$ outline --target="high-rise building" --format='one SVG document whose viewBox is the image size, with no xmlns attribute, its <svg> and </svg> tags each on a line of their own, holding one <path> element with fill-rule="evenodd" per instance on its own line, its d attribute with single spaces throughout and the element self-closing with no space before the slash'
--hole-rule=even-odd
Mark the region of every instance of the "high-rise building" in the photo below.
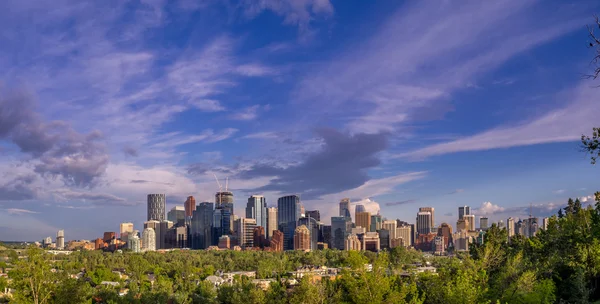
<svg viewBox="0 0 600 304">
<path fill-rule="evenodd" d="M 380 230 L 381 228 L 382 230 L 382 219 L 381 215 L 377 214 L 371 216 L 371 224 L 370 231 L 375 232 Z"/>
<path fill-rule="evenodd" d="M 431 212 L 427 211 L 422 211 L 418 212 L 416 221 L 417 227 L 417 232 L 419 235 L 422 234 L 428 234 L 432 232 L 432 219 L 431 221 L 432 216 Z"/>
<path fill-rule="evenodd" d="M 542 220 L 542 227 L 541 227 L 543 230 L 547 230 L 549 222 L 549 218 L 548 217 L 544 217 Z"/>
<path fill-rule="evenodd" d="M 274 230 L 273 233 L 272 237 L 270 241 L 270 249 L 273 251 L 280 252 L 284 250 L 283 246 L 284 240 L 284 233 L 278 230 Z"/>
<path fill-rule="evenodd" d="M 475 231 L 475 215 L 471 214 L 465 214 L 463 217 L 463 218 L 467 223 L 467 230 L 471 231 Z"/>
<path fill-rule="evenodd" d="M 359 240 L 358 236 L 353 234 L 349 234 L 345 239 L 344 246 L 344 250 L 360 251 L 362 243 L 361 240 Z"/>
<path fill-rule="evenodd" d="M 56 240 L 56 249 L 63 250 L 65 246 L 64 234 L 64 230 L 58 230 Z"/>
<path fill-rule="evenodd" d="M 448 248 L 450 243 L 452 242 L 452 236 L 453 232 L 452 230 L 452 226 L 446 223 L 442 223 L 439 227 L 437 233 L 437 235 L 443 237 L 444 244 L 444 248 Z"/>
<path fill-rule="evenodd" d="M 141 250 L 141 241 L 138 235 L 138 231 L 137 230 L 134 232 L 128 233 L 128 235 L 127 248 L 133 252 L 137 253 L 142 251 Z"/>
<path fill-rule="evenodd" d="M 380 251 L 380 241 L 379 234 L 376 232 L 366 232 L 362 238 L 362 242 L 361 246 L 363 250 L 369 251 L 376 252 Z"/>
<path fill-rule="evenodd" d="M 356 212 L 355 218 L 356 220 L 356 226 L 359 226 L 364 228 L 368 231 L 370 231 L 371 227 L 371 214 L 368 212 L 364 211 L 363 211 Z"/>
<path fill-rule="evenodd" d="M 269 207 L 267 210 L 267 227 L 266 232 L 268 239 L 271 239 L 273 235 L 273 231 L 278 230 L 278 220 L 277 216 L 278 212 L 277 207 Z"/>
<path fill-rule="evenodd" d="M 480 229 L 485 230 L 489 229 L 488 228 L 488 218 L 486 217 L 481 217 L 480 220 Z"/>
<path fill-rule="evenodd" d="M 405 226 L 397 227 L 396 230 L 396 239 L 400 238 L 402 241 L 403 246 L 408 247 L 412 246 L 412 227 L 409 225 L 403 225 Z"/>
<path fill-rule="evenodd" d="M 175 226 L 167 230 L 167 233 L 165 243 L 165 249 L 178 248 L 188 248 L 188 241 L 187 243 L 188 235 L 188 230 L 186 225 L 182 226 Z"/>
<path fill-rule="evenodd" d="M 350 206 L 350 200 L 349 198 L 345 198 L 341 200 L 339 204 L 339 216 L 343 217 L 347 217 L 351 219 Z"/>
<path fill-rule="evenodd" d="M 306 226 L 310 234 L 310 249 L 312 250 L 316 250 L 318 241 L 319 240 L 320 228 L 319 222 L 315 219 L 310 217 L 301 217 L 298 221 L 298 226 L 302 225 Z"/>
<path fill-rule="evenodd" d="M 380 249 L 389 249 L 391 244 L 390 234 L 388 230 L 384 229 L 381 229 L 377 231 L 379 233 L 380 243 Z"/>
<path fill-rule="evenodd" d="M 173 222 L 174 226 L 184 226 L 185 224 L 185 207 L 183 206 L 174 206 L 167 214 L 167 220 Z"/>
<path fill-rule="evenodd" d="M 228 210 L 229 217 L 222 220 L 226 220 L 229 219 L 229 224 L 225 225 L 231 228 L 233 227 L 234 217 L 233 219 L 234 211 L 234 196 L 232 192 L 226 191 L 216 192 L 215 199 L 215 209 L 223 209 Z M 226 216 L 227 212 L 224 212 L 222 214 Z M 215 243 L 219 240 L 217 239 L 219 238 L 215 239 Z M 232 233 L 230 231 L 225 234 Z"/>
<path fill-rule="evenodd" d="M 290 195 L 288 196 L 280 197 L 278 200 L 278 226 L 279 230 L 283 232 L 284 236 L 284 250 L 289 250 L 293 249 L 293 235 L 296 228 L 297 222 L 300 218 L 301 209 L 300 211 L 301 204 L 299 195 Z"/>
<path fill-rule="evenodd" d="M 515 235 L 515 222 L 513 218 L 511 217 L 510 216 L 507 220 L 506 226 L 507 228 L 507 233 L 509 238 Z"/>
<path fill-rule="evenodd" d="M 332 234 L 332 226 L 330 225 L 320 225 L 319 243 L 320 242 L 328 244 L 328 248 L 332 248 L 333 241 Z"/>
<path fill-rule="evenodd" d="M 350 233 L 351 229 L 351 222 L 349 218 L 344 216 L 340 217 L 331 217 L 331 224 L 332 244 L 331 248 L 334 249 L 344 250 L 344 246 L 346 237 Z"/>
<path fill-rule="evenodd" d="M 457 222 L 456 226 L 457 232 L 460 231 L 464 231 L 468 230 L 469 227 L 468 220 L 463 217 L 463 219 L 459 219 Z"/>
<path fill-rule="evenodd" d="M 264 196 L 253 195 L 248 198 L 246 209 L 246 218 L 251 218 L 256 220 L 256 225 L 262 227 L 266 231 L 268 227 L 268 218 L 266 200 Z"/>
<path fill-rule="evenodd" d="M 156 250 L 156 233 L 154 229 L 149 227 L 143 230 L 142 237 L 142 251 L 152 251 Z"/>
<path fill-rule="evenodd" d="M 238 241 L 239 246 L 243 248 L 249 248 L 254 247 L 254 230 L 257 226 L 257 222 L 256 219 L 248 218 L 240 218 L 235 221 L 235 231 L 238 231 L 236 236 Z"/>
<path fill-rule="evenodd" d="M 311 241 L 310 232 L 308 228 L 304 225 L 301 225 L 295 229 L 294 236 L 294 250 L 311 250 Z"/>
<path fill-rule="evenodd" d="M 128 234 L 133 232 L 134 231 L 134 227 L 133 223 L 129 222 L 125 222 L 120 224 L 120 233 L 119 235 L 122 240 L 126 241 L 127 236 Z"/>
<path fill-rule="evenodd" d="M 154 220 L 160 221 L 165 220 L 166 206 L 166 194 L 148 194 L 147 199 L 147 221 Z"/>
<path fill-rule="evenodd" d="M 226 235 L 231 235 L 233 226 L 231 226 L 232 220 L 232 215 L 229 208 L 224 208 L 222 204 L 220 208 L 215 208 L 213 212 L 212 233 L 212 237 L 211 244 L 216 244 L 221 236 Z"/>
<path fill-rule="evenodd" d="M 467 231 L 463 230 L 462 230 L 453 234 L 453 240 L 454 250 L 457 251 L 468 251 L 469 249 L 470 237 Z"/>
<path fill-rule="evenodd" d="M 193 211 L 195 211 L 196 207 L 196 202 L 194 197 L 192 196 L 188 196 L 184 204 L 185 214 L 186 219 L 190 220 L 192 216 L 193 218 Z"/>
<path fill-rule="evenodd" d="M 258 226 L 254 228 L 253 235 L 253 243 L 254 247 L 263 248 L 267 246 L 267 242 L 265 233 L 265 229 L 261 226 Z"/>
<path fill-rule="evenodd" d="M 213 220 L 214 204 L 210 202 L 201 202 L 195 209 L 192 216 L 190 228 L 190 238 L 189 242 L 192 249 L 205 249 L 212 245 L 212 232 Z"/>
<path fill-rule="evenodd" d="M 156 241 L 157 249 L 168 249 L 167 242 L 167 236 L 168 232 L 173 226 L 173 222 L 166 220 L 162 220 L 164 221 L 160 221 L 160 227 L 157 232 L 156 237 Z"/>
<path fill-rule="evenodd" d="M 425 233 L 430 233 L 434 232 L 436 225 L 435 227 L 434 212 L 434 208 L 432 207 L 420 207 L 419 210 L 419 212 L 429 212 L 430 214 L 430 220 L 429 229 L 431 229 L 427 232 Z M 419 233 L 421 233 L 420 231 Z M 418 231 L 418 228 L 417 229 Z"/>
<path fill-rule="evenodd" d="M 356 214 L 360 212 L 366 212 L 366 210 L 364 206 L 365 205 L 360 204 L 356 204 L 355 207 L 355 217 L 356 219 Z M 371 227 L 365 227 L 368 229 Z"/>
<path fill-rule="evenodd" d="M 382 222 L 382 229 L 389 231 L 389 237 L 390 241 L 397 238 L 396 232 L 397 226 L 397 222 L 394 220 L 387 220 Z M 390 245 L 389 243 L 388 246 Z"/>
<path fill-rule="evenodd" d="M 469 215 L 471 214 L 470 207 L 468 206 L 462 206 L 458 208 L 459 217 L 459 221 L 461 219 L 463 219 L 464 215 Z"/>
<path fill-rule="evenodd" d="M 313 210 L 311 211 L 306 211 L 306 212 L 305 216 L 308 217 L 315 219 L 318 223 L 319 222 L 321 221 L 320 214 L 319 210 Z"/>
</svg>

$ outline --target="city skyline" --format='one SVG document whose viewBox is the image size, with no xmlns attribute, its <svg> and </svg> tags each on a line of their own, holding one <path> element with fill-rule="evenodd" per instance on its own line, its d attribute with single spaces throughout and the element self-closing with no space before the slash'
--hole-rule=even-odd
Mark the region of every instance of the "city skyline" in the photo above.
<svg viewBox="0 0 600 304">
<path fill-rule="evenodd" d="M 63 229 L 69 238 L 90 238 L 100 231 L 114 231 L 122 221 L 141 227 L 147 216 L 147 194 L 166 193 L 165 211 L 183 204 L 189 195 L 199 202 L 215 202 L 215 192 L 232 192 L 235 216 L 244 216 L 247 196 L 263 195 L 271 208 L 281 196 L 299 194 L 306 210 L 319 210 L 324 223 L 339 214 L 339 200 L 350 197 L 352 217 L 357 203 L 373 216 L 379 210 L 388 217 L 414 223 L 418 207 L 435 207 L 435 224 L 456 222 L 458 206 L 470 205 L 472 214 L 486 215 L 490 222 L 528 216 L 531 205 L 535 215 L 546 216 L 556 212 L 571 197 L 590 202 L 600 174 L 578 150 L 581 134 L 590 132 L 600 109 L 595 85 L 579 76 L 590 72 L 586 25 L 600 8 L 598 1 L 584 0 L 572 5 L 561 1 L 451 2 L 400 2 L 354 3 L 308 0 L 297 6 L 286 0 L 280 6 L 269 0 L 255 6 L 246 2 L 232 7 L 217 1 L 198 5 L 177 1 L 105 5 L 101 3 L 37 2 L 31 6 L 14 0 L 0 4 L 0 26 L 9 33 L 0 38 L 0 138 L 0 240 L 39 240 Z"/>
</svg>

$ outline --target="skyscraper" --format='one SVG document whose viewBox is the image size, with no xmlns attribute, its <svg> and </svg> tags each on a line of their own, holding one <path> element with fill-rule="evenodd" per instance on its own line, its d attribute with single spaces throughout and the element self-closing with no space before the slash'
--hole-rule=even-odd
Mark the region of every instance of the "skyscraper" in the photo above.
<svg viewBox="0 0 600 304">
<path fill-rule="evenodd" d="M 308 217 L 312 218 L 319 222 L 321 221 L 320 214 L 319 210 L 314 210 L 310 211 L 306 211 L 306 212 L 305 216 Z"/>
<path fill-rule="evenodd" d="M 134 227 L 133 223 L 127 222 L 125 222 L 120 224 L 120 233 L 119 235 L 121 239 L 122 240 L 126 242 L 127 240 L 128 234 L 132 233 L 134 228 Z"/>
<path fill-rule="evenodd" d="M 166 198 L 165 194 L 148 194 L 147 199 L 147 221 L 154 220 L 160 221 L 165 220 L 166 204 Z"/>
<path fill-rule="evenodd" d="M 269 207 L 267 210 L 267 227 L 266 232 L 268 239 L 271 239 L 273 235 L 273 231 L 278 230 L 278 220 L 277 216 L 278 212 L 277 207 Z"/>
<path fill-rule="evenodd" d="M 192 196 L 188 196 L 184 204 L 185 213 L 186 219 L 190 220 L 193 215 L 193 212 L 196 208 L 196 202 L 194 197 Z"/>
<path fill-rule="evenodd" d="M 397 230 L 397 222 L 394 220 L 387 220 L 382 222 L 382 229 L 385 230 L 389 231 L 389 237 L 390 243 L 386 245 L 390 246 L 391 245 L 391 241 L 397 238 L 397 234 L 396 236 Z"/>
<path fill-rule="evenodd" d="M 291 195 L 287 196 L 281 197 L 278 200 L 278 224 L 279 230 L 283 232 L 284 236 L 283 250 L 289 250 L 293 249 L 293 238 L 294 232 L 296 228 L 297 222 L 300 217 L 301 207 L 300 197 L 296 195 Z"/>
<path fill-rule="evenodd" d="M 133 252 L 138 253 L 136 252 L 141 252 L 141 247 L 140 245 L 141 241 L 138 235 L 138 231 L 137 230 L 134 232 L 132 232 L 128 234 L 127 248 L 131 250 Z"/>
<path fill-rule="evenodd" d="M 185 224 L 185 207 L 183 206 L 174 206 L 167 214 L 167 220 L 173 222 L 174 225 L 179 227 L 180 226 L 184 226 Z"/>
<path fill-rule="evenodd" d="M 229 208 L 215 208 L 213 213 L 212 232 L 212 237 L 211 244 L 217 244 L 220 237 L 224 235 L 231 235 L 233 226 L 231 226 L 233 219 L 232 215 Z"/>
<path fill-rule="evenodd" d="M 467 226 L 467 230 L 471 231 L 475 231 L 475 215 L 471 214 L 466 215 L 466 213 L 463 217 L 464 220 L 468 221 Z"/>
<path fill-rule="evenodd" d="M 509 238 L 515 235 L 515 222 L 513 218 L 511 217 L 509 217 L 506 224 L 507 232 Z"/>
<path fill-rule="evenodd" d="M 419 212 L 418 212 L 416 221 L 417 227 L 417 232 L 419 235 L 422 234 L 427 234 L 431 233 L 433 228 L 431 224 L 432 224 L 432 219 L 431 221 L 432 216 L 431 212 L 427 211 L 421 211 Z"/>
<path fill-rule="evenodd" d="M 396 238 L 401 238 L 403 246 L 407 247 L 412 246 L 412 228 L 409 224 L 404 226 L 398 227 L 396 229 Z"/>
<path fill-rule="evenodd" d="M 349 198 L 345 198 L 341 200 L 339 204 L 339 216 L 351 218 L 350 207 L 350 200 Z"/>
<path fill-rule="evenodd" d="M 246 218 L 251 218 L 256 220 L 256 225 L 264 228 L 265 231 L 268 227 L 267 221 L 268 217 L 267 210 L 266 199 L 262 196 L 257 195 L 253 195 L 248 198 L 246 209 Z"/>
<path fill-rule="evenodd" d="M 381 228 L 382 230 L 382 219 L 381 215 L 377 214 L 371 216 L 371 226 L 370 231 L 375 232 L 380 230 Z"/>
<path fill-rule="evenodd" d="M 331 224 L 332 244 L 331 248 L 334 249 L 344 250 L 344 245 L 346 237 L 350 232 L 351 228 L 351 223 L 348 217 L 342 216 L 338 217 L 331 217 Z"/>
<path fill-rule="evenodd" d="M 469 215 L 471 214 L 469 206 L 462 206 L 458 208 L 459 216 L 459 220 L 462 219 L 463 219 L 464 215 Z"/>
<path fill-rule="evenodd" d="M 222 192 L 217 192 L 215 195 L 215 208 L 222 208 L 229 209 L 231 214 L 233 214 L 233 210 L 234 198 L 233 193 L 228 191 L 220 191 Z"/>
<path fill-rule="evenodd" d="M 366 229 L 366 231 L 370 231 L 371 227 L 371 215 L 369 212 L 363 211 L 358 211 L 360 212 L 356 212 L 355 219 L 356 217 L 356 226 L 358 226 L 362 227 Z"/>
<path fill-rule="evenodd" d="M 437 235 L 443 237 L 444 244 L 444 248 L 448 248 L 450 242 L 452 242 L 452 236 L 453 232 L 452 230 L 452 226 L 446 223 L 442 223 L 439 227 L 437 233 Z"/>
<path fill-rule="evenodd" d="M 431 217 L 429 226 L 430 230 L 428 233 L 434 232 L 435 223 L 434 216 L 434 208 L 432 207 L 420 207 L 419 210 L 419 212 L 429 212 Z"/>
<path fill-rule="evenodd" d="M 212 232 L 213 220 L 214 204 L 210 202 L 201 202 L 195 209 L 192 216 L 190 230 L 190 236 L 191 240 L 189 240 L 192 249 L 205 249 L 212 245 Z"/>
<path fill-rule="evenodd" d="M 484 230 L 488 229 L 488 218 L 486 217 L 481 217 L 480 220 L 480 229 Z"/>
<path fill-rule="evenodd" d="M 152 251 L 156 250 L 156 233 L 154 229 L 148 227 L 143 230 L 142 237 L 142 251 Z"/>
<path fill-rule="evenodd" d="M 294 250 L 311 250 L 310 232 L 308 228 L 304 225 L 301 225 L 295 229 L 294 236 Z"/>
<path fill-rule="evenodd" d="M 541 227 L 543 230 L 547 230 L 548 227 L 549 219 L 548 217 L 544 217 L 543 219 L 542 217 L 542 227 Z"/>
<path fill-rule="evenodd" d="M 58 230 L 56 240 L 56 249 L 60 249 L 60 250 L 64 249 L 65 245 L 64 238 L 64 230 Z"/>
<path fill-rule="evenodd" d="M 360 204 L 356 204 L 355 207 L 355 219 L 357 214 L 357 213 L 362 212 L 366 212 L 366 210 L 364 206 L 365 205 Z M 366 227 L 368 231 L 368 229 L 371 227 Z"/>
<path fill-rule="evenodd" d="M 254 230 L 257 226 L 257 222 L 256 219 L 250 218 L 240 218 L 235 221 L 235 229 L 234 229 L 237 233 L 236 238 L 237 236 L 238 244 L 243 248 L 249 248 L 254 247 Z"/>
<path fill-rule="evenodd" d="M 160 222 L 160 227 L 157 232 L 156 237 L 156 241 L 157 249 L 168 249 L 167 242 L 167 236 L 169 231 L 173 226 L 173 222 L 166 220 L 164 220 Z"/>
<path fill-rule="evenodd" d="M 316 219 L 309 217 L 303 217 L 298 220 L 298 226 L 303 225 L 308 229 L 310 236 L 310 249 L 312 250 L 316 250 L 319 237 L 320 230 L 319 223 Z"/>
</svg>

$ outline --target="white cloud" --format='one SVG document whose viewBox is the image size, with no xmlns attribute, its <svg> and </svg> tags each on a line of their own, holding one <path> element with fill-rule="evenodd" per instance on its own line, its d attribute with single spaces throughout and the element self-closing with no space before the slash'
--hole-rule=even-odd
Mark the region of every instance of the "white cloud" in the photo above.
<svg viewBox="0 0 600 304">
<path fill-rule="evenodd" d="M 236 68 L 236 72 L 241 75 L 252 77 L 255 76 L 260 76 L 273 75 L 277 73 L 275 69 L 259 64 L 253 63 L 255 64 L 245 64 L 241 65 Z"/>
<path fill-rule="evenodd" d="M 490 202 L 483 202 L 481 206 L 475 211 L 476 214 L 481 215 L 490 215 L 492 214 L 504 212 L 506 210 L 505 208 L 498 205 L 496 205 Z"/>
<path fill-rule="evenodd" d="M 273 132 L 256 132 L 258 133 L 254 133 L 243 136 L 242 138 L 247 139 L 272 139 L 277 138 L 279 137 L 277 133 Z"/>
<path fill-rule="evenodd" d="M 558 189 L 560 190 L 556 190 L 552 191 L 552 193 L 557 194 L 562 194 L 566 192 L 566 190 L 562 189 Z"/>
<path fill-rule="evenodd" d="M 31 214 L 36 214 L 40 212 L 37 212 L 25 209 L 13 208 L 9 208 L 5 211 L 12 215 L 16 215 Z"/>
<path fill-rule="evenodd" d="M 253 120 L 257 118 L 259 114 L 260 111 L 263 111 L 268 110 L 269 106 L 254 105 L 253 106 L 247 107 L 238 111 L 237 113 L 233 114 L 230 118 L 234 120 L 243 120 L 241 121 Z"/>
<path fill-rule="evenodd" d="M 223 106 L 221 104 L 218 100 L 210 99 L 201 99 L 199 100 L 193 100 L 189 102 L 194 108 L 204 111 L 209 112 L 215 112 L 224 111 L 226 108 Z"/>
</svg>

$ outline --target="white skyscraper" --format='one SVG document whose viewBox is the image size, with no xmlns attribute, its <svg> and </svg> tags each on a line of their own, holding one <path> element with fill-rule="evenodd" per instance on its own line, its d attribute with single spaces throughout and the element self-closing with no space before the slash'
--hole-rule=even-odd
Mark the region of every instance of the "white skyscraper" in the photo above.
<svg viewBox="0 0 600 304">
<path fill-rule="evenodd" d="M 142 251 L 155 251 L 156 249 L 156 233 L 154 229 L 152 228 L 146 228 L 143 230 L 142 237 Z"/>
<path fill-rule="evenodd" d="M 56 248 L 59 249 L 64 249 L 65 245 L 64 238 L 64 230 L 58 230 L 56 240 Z"/>
<path fill-rule="evenodd" d="M 397 221 L 393 220 L 387 220 L 382 222 L 382 229 L 389 231 L 389 242 L 391 242 L 387 245 L 391 247 L 392 241 L 397 238 Z"/>
<path fill-rule="evenodd" d="M 271 239 L 274 230 L 278 230 L 278 221 L 277 214 L 278 212 L 277 207 L 269 207 L 267 213 L 267 229 L 266 233 L 268 238 Z"/>
<path fill-rule="evenodd" d="M 402 238 L 403 242 L 403 245 L 406 247 L 412 246 L 412 230 L 411 226 L 405 225 L 406 226 L 398 227 L 396 230 L 396 237 L 398 238 Z"/>
<path fill-rule="evenodd" d="M 542 228 L 543 230 L 547 230 L 548 225 L 549 221 L 549 218 L 545 217 L 542 220 Z"/>
<path fill-rule="evenodd" d="M 475 215 L 471 214 L 465 214 L 462 218 L 468 221 L 467 230 L 471 231 L 475 231 L 475 224 L 476 218 L 475 220 Z"/>
<path fill-rule="evenodd" d="M 510 216 L 507 220 L 506 224 L 507 232 L 509 238 L 515 235 L 515 222 L 513 218 L 511 217 Z"/>
<path fill-rule="evenodd" d="M 141 244 L 140 246 L 141 241 L 138 235 L 139 232 L 137 230 L 128 234 L 128 237 L 127 248 L 131 250 L 133 252 L 137 252 L 135 253 L 141 252 Z"/>
</svg>

